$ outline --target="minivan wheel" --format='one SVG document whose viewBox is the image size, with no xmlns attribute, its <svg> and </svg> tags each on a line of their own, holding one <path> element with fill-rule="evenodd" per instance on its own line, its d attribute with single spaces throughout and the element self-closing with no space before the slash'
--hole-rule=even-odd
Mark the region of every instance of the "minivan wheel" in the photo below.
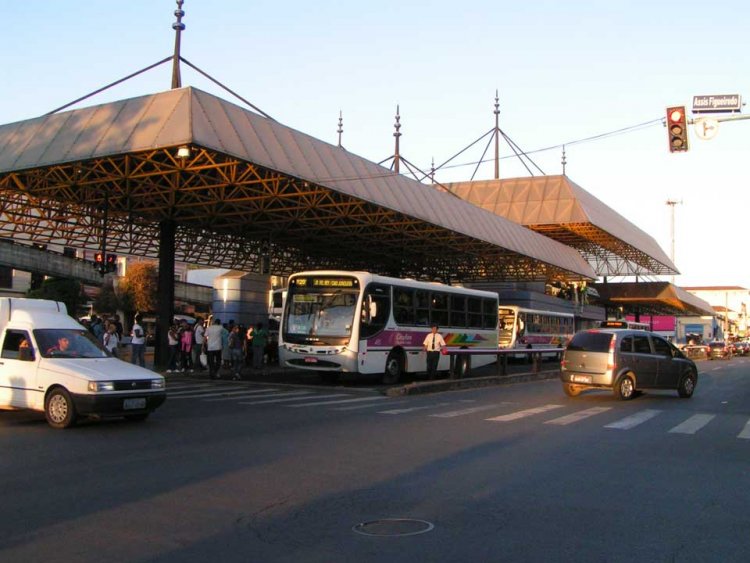
<svg viewBox="0 0 750 563">
<path fill-rule="evenodd" d="M 679 397 L 684 398 L 689 398 L 693 395 L 696 385 L 696 375 L 692 372 L 688 372 L 682 379 L 677 390 Z"/>
<path fill-rule="evenodd" d="M 567 383 L 563 383 L 562 386 L 565 394 L 570 397 L 576 397 L 581 393 L 582 389 L 581 387 L 573 384 Z"/>
<path fill-rule="evenodd" d="M 48 423 L 52 428 L 61 429 L 67 428 L 75 424 L 76 420 L 76 416 L 75 407 L 69 394 L 64 388 L 60 387 L 51 391 L 47 397 L 45 403 L 45 416 Z"/>
<path fill-rule="evenodd" d="M 621 400 L 628 400 L 632 399 L 635 393 L 635 386 L 633 378 L 628 375 L 624 375 L 619 381 L 614 389 L 615 396 Z"/>
</svg>

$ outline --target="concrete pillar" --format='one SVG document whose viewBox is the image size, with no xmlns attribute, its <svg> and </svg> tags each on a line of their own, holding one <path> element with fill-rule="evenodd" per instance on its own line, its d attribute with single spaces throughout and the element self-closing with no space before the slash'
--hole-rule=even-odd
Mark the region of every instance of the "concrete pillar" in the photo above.
<svg viewBox="0 0 750 563">
<path fill-rule="evenodd" d="M 160 222 L 158 280 L 158 298 L 156 332 L 156 345 L 154 359 L 154 365 L 161 368 L 165 366 L 168 359 L 168 330 L 174 315 L 174 282 L 175 260 L 175 240 L 176 226 L 173 220 L 165 220 Z"/>
</svg>

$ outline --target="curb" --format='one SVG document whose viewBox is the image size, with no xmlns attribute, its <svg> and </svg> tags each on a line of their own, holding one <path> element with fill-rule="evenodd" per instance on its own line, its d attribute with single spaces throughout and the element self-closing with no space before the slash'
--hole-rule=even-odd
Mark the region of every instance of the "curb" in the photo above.
<svg viewBox="0 0 750 563">
<path fill-rule="evenodd" d="M 425 394 L 444 391 L 476 388 L 525 382 L 553 379 L 559 378 L 560 370 L 550 370 L 552 371 L 531 372 L 509 375 L 500 375 L 461 379 L 449 379 L 421 382 L 414 382 L 398 387 L 392 387 L 384 391 L 385 396 L 396 397 L 410 395 Z"/>
</svg>

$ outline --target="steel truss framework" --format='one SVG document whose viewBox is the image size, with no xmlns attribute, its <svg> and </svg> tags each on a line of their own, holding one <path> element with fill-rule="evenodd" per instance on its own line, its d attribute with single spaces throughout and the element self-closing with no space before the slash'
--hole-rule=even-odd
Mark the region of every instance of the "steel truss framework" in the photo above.
<svg viewBox="0 0 750 563">
<path fill-rule="evenodd" d="M 568 271 L 424 221 L 194 144 L 187 159 L 178 158 L 175 146 L 0 174 L 0 236 L 41 244 L 52 243 L 87 249 L 100 249 L 105 236 L 107 252 L 158 258 L 160 223 L 172 220 L 176 227 L 175 258 L 186 263 L 258 272 L 264 259 L 270 260 L 270 273 L 285 275 L 307 268 L 361 269 L 386 274 L 447 281 L 572 279 Z"/>
<path fill-rule="evenodd" d="M 563 225 L 526 225 L 531 229 L 557 241 L 577 249 L 589 263 L 598 275 L 607 277 L 620 276 L 655 275 L 673 275 L 677 272 L 667 265 L 663 264 L 645 252 L 625 242 L 590 223 L 567 223 Z"/>
</svg>

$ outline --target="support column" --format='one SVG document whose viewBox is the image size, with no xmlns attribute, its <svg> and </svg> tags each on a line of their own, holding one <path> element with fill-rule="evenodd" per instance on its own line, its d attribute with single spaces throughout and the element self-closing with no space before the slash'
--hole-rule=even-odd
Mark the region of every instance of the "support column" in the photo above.
<svg viewBox="0 0 750 563">
<path fill-rule="evenodd" d="M 174 220 L 162 220 L 159 225 L 160 230 L 159 241 L 158 290 L 158 297 L 156 335 L 156 344 L 154 360 L 155 367 L 161 368 L 165 367 L 168 360 L 168 331 L 174 315 L 174 282 L 175 260 L 175 240 L 176 226 Z"/>
</svg>

